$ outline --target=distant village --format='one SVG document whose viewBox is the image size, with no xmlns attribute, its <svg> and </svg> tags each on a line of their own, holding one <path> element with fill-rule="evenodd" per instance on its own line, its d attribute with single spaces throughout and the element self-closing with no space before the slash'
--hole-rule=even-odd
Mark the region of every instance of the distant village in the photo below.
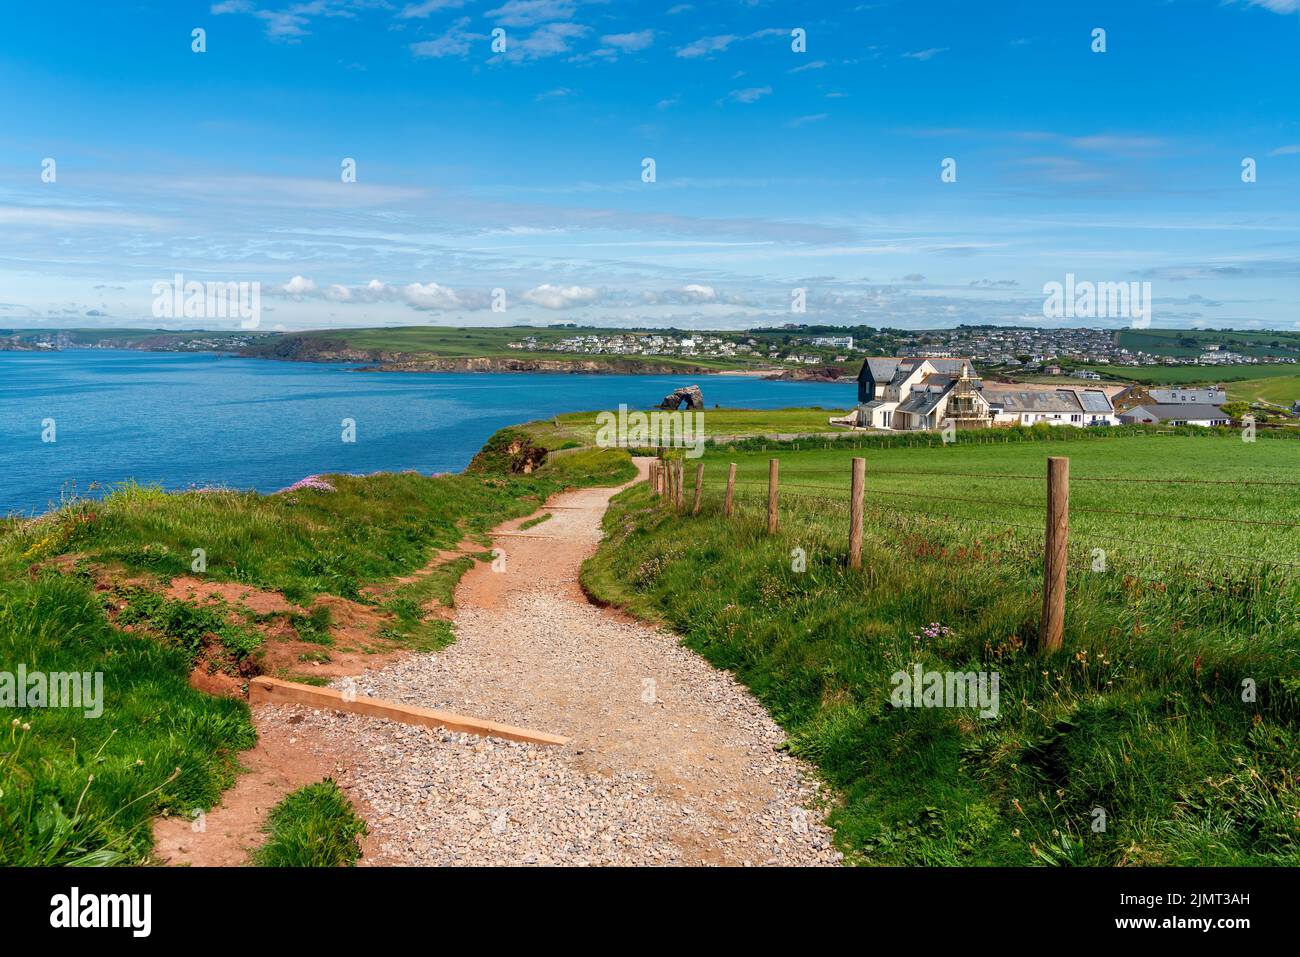
<svg viewBox="0 0 1300 957">
<path fill-rule="evenodd" d="M 594 355 L 645 356 L 670 356 L 704 358 L 755 358 L 771 362 L 786 362 L 812 365 L 827 363 L 828 357 L 808 349 L 800 350 L 798 346 L 811 346 L 815 349 L 828 349 L 835 353 L 833 361 L 847 362 L 854 350 L 852 336 L 829 336 L 800 339 L 793 348 L 741 335 L 664 333 L 592 333 L 551 340 L 531 336 L 506 344 L 511 349 L 529 351 L 550 351 Z"/>
<path fill-rule="evenodd" d="M 941 359 L 966 357 L 982 368 L 1060 376 L 1074 366 L 1148 367 L 1153 366 L 1209 366 L 1300 362 L 1300 350 L 1280 345 L 1275 355 L 1243 355 L 1219 343 L 1188 340 L 1197 349 L 1189 355 L 1168 355 L 1119 346 L 1114 330 L 1080 328 L 1050 329 L 1012 327 L 962 327 L 952 330 L 889 331 L 891 350 L 896 356 Z M 850 335 L 797 334 L 803 327 L 790 325 L 786 335 L 739 333 L 629 332 L 595 331 L 560 338 L 532 335 L 508 343 L 508 348 L 528 352 L 550 352 L 590 355 L 653 356 L 757 360 L 772 363 L 815 365 L 851 362 L 881 350 L 881 336 L 867 342 Z M 1084 368 L 1074 373 L 1078 378 L 1100 380 L 1101 373 Z"/>
</svg>

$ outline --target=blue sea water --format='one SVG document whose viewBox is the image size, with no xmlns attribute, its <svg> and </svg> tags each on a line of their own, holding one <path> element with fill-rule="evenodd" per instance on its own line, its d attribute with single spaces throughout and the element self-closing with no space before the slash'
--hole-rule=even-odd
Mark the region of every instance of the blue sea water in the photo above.
<svg viewBox="0 0 1300 957">
<path fill-rule="evenodd" d="M 204 355 L 102 350 L 67 350 L 47 353 L 0 352 L 0 513 L 39 513 L 58 503 L 62 491 L 85 493 L 92 482 L 104 487 L 130 479 L 174 490 L 212 485 L 272 492 L 310 474 L 328 472 L 368 473 L 381 470 L 460 471 L 491 433 L 504 426 L 568 411 L 650 407 L 676 386 L 700 384 L 708 408 L 850 407 L 856 396 L 854 385 L 768 381 L 750 377 L 360 372 L 345 364 L 298 363 Z M 341 419 L 356 421 L 356 442 L 341 441 Z M 54 419 L 55 442 L 42 442 L 43 421 Z"/>
</svg>

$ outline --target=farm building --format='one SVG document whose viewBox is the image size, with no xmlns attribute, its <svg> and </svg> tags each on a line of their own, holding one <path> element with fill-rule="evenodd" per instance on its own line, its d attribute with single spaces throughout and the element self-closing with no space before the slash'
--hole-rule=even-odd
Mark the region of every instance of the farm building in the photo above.
<svg viewBox="0 0 1300 957">
<path fill-rule="evenodd" d="M 1156 424 L 1210 426 L 1224 426 L 1230 424 L 1230 417 L 1217 405 L 1184 403 L 1174 404 L 1147 403 L 1130 409 L 1119 416 L 1121 424 Z"/>
</svg>

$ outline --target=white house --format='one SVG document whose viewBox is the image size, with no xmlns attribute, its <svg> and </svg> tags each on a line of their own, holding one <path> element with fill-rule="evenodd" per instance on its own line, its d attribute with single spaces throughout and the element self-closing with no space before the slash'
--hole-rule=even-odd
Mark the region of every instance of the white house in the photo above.
<svg viewBox="0 0 1300 957">
<path fill-rule="evenodd" d="M 1122 424 L 1167 424 L 1175 426 L 1190 425 L 1209 427 L 1214 426 L 1225 426 L 1230 424 L 1230 418 L 1220 407 L 1207 404 L 1182 403 L 1176 404 L 1149 403 L 1144 405 L 1137 406 L 1121 414 L 1119 418 Z"/>
<path fill-rule="evenodd" d="M 858 376 L 858 422 L 860 427 L 887 429 L 906 429 L 935 427 L 935 413 L 939 403 L 913 397 L 915 392 L 937 398 L 953 387 L 958 378 L 975 376 L 974 368 L 969 359 L 936 359 L 913 357 L 870 357 L 865 360 Z"/>
<path fill-rule="evenodd" d="M 858 427 L 901 431 L 940 428 L 949 422 L 958 428 L 986 428 L 998 425 L 1033 425 L 1040 422 L 1078 427 L 1118 424 L 1113 406 L 1106 390 L 1081 386 L 1047 388 L 1016 384 L 983 383 L 969 359 L 914 358 L 868 358 L 859 375 L 859 404 L 855 420 Z"/>
<path fill-rule="evenodd" d="M 992 410 L 993 424 L 1031 426 L 1040 423 L 1078 427 L 1112 425 L 1119 424 L 1111 401 L 1105 390 L 1090 388 L 1072 388 L 1036 389 L 1018 384 L 989 384 L 984 386 L 983 393 Z"/>
</svg>

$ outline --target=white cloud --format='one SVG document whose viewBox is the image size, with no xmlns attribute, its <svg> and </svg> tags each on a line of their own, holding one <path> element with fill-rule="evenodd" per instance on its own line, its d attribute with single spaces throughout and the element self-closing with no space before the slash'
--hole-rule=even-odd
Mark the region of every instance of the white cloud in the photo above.
<svg viewBox="0 0 1300 957">
<path fill-rule="evenodd" d="M 465 30 L 471 20 L 467 17 L 458 19 L 442 36 L 429 40 L 419 41 L 409 45 L 413 54 L 418 57 L 438 58 L 450 56 L 462 57 L 469 53 L 473 42 L 487 40 L 487 35 Z"/>
<path fill-rule="evenodd" d="M 60 228 L 78 226 L 118 226 L 157 229 L 165 228 L 168 224 L 164 219 L 114 211 L 59 207 L 13 206 L 0 206 L 0 223 Z"/>
<path fill-rule="evenodd" d="M 1156 150 L 1167 144 L 1163 139 L 1152 137 L 1131 137 L 1099 134 L 1088 136 L 1070 138 L 1066 140 L 1067 144 L 1076 148 L 1120 152 Z"/>
<path fill-rule="evenodd" d="M 654 32 L 651 28 L 639 31 L 619 34 L 607 34 L 600 38 L 603 45 L 616 48 L 625 52 L 632 52 L 644 49 L 650 46 L 654 40 Z"/>
<path fill-rule="evenodd" d="M 549 309 L 566 309 L 589 304 L 595 301 L 598 294 L 594 288 L 578 286 L 558 286 L 546 283 L 525 292 L 522 297 L 527 302 Z"/>
<path fill-rule="evenodd" d="M 407 304 L 416 309 L 424 310 L 456 308 L 462 304 L 454 290 L 434 282 L 425 284 L 417 283 L 410 283 L 402 289 L 402 295 Z"/>
<path fill-rule="evenodd" d="M 1277 13 L 1284 14 L 1294 13 L 1300 10 L 1300 0 L 1247 0 L 1253 6 L 1260 6 Z"/>
<path fill-rule="evenodd" d="M 677 50 L 675 55 L 682 58 L 695 58 L 706 56 L 711 53 L 723 51 L 739 38 L 734 35 L 719 35 L 699 39 Z"/>
<path fill-rule="evenodd" d="M 696 301 L 712 301 L 716 299 L 716 293 L 713 287 L 705 285 L 695 284 L 687 284 L 681 288 L 680 292 L 685 296 Z"/>
<path fill-rule="evenodd" d="M 919 61 L 928 61 L 939 53 L 946 52 L 948 48 L 929 48 L 927 49 L 901 54 L 905 58 L 915 59 Z"/>
<path fill-rule="evenodd" d="M 785 124 L 788 127 L 796 128 L 811 123 L 819 122 L 828 118 L 828 114 L 824 113 L 802 115 L 791 120 Z"/>
<path fill-rule="evenodd" d="M 505 4 L 487 13 L 498 25 L 524 27 L 551 21 L 571 19 L 575 11 L 575 5 L 569 0 L 509 0 Z"/>
<path fill-rule="evenodd" d="M 452 9 L 464 6 L 466 0 L 423 0 L 423 2 L 407 4 L 397 15 L 398 19 L 426 18 L 435 12 L 445 9 Z"/>
<path fill-rule="evenodd" d="M 282 286 L 282 291 L 288 295 L 295 297 L 309 296 L 315 293 L 317 289 L 315 282 L 312 280 L 299 275 L 296 275 Z"/>
<path fill-rule="evenodd" d="M 1281 146 L 1269 152 L 1267 155 L 1272 156 L 1278 156 L 1300 154 L 1300 143 L 1295 144 L 1289 144 Z"/>
<path fill-rule="evenodd" d="M 572 23 L 559 22 L 545 24 L 523 39 L 509 41 L 505 53 L 492 59 L 497 60 L 502 59 L 516 63 L 563 54 L 570 51 L 569 41 L 590 32 L 588 27 Z"/>
<path fill-rule="evenodd" d="M 753 103 L 763 97 L 772 93 L 772 88 L 769 86 L 733 90 L 728 94 L 728 98 L 734 101 L 744 103 Z"/>
</svg>

